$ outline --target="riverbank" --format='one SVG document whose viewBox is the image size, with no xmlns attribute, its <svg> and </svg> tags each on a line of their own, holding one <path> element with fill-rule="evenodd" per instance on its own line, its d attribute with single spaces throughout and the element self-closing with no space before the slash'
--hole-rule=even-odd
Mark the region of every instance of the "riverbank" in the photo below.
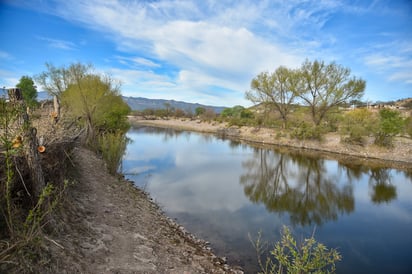
<svg viewBox="0 0 412 274">
<path fill-rule="evenodd" d="M 54 209 L 43 229 L 39 232 L 42 236 L 26 248 L 22 256 L 27 258 L 27 265 L 22 265 L 13 259 L 0 261 L 0 273 L 82 273 L 86 274 L 103 273 L 120 273 L 124 274 L 139 273 L 166 273 L 170 274 L 219 273 L 243 273 L 242 269 L 229 266 L 225 259 L 215 255 L 208 243 L 193 236 L 184 227 L 167 217 L 149 195 L 119 175 L 114 176 L 109 173 L 102 158 L 77 143 L 78 138 L 82 131 L 71 121 L 60 121 L 57 125 L 50 120 L 48 109 L 40 109 L 33 120 L 33 125 L 37 130 L 37 135 L 44 143 L 47 149 L 39 157 L 45 177 L 55 185 L 63 184 L 63 178 L 69 183 L 65 191 L 59 194 L 58 208 Z M 0 248 L 9 248 L 4 243 Z"/>
<path fill-rule="evenodd" d="M 290 139 L 276 129 L 262 128 L 229 126 L 227 123 L 209 122 L 202 122 L 198 120 L 182 119 L 171 119 L 165 120 L 161 119 L 155 120 L 146 120 L 139 117 L 129 116 L 129 120 L 132 125 L 143 125 L 207 133 L 218 134 L 235 140 L 267 146 L 273 146 L 295 150 L 305 153 L 318 153 L 323 157 L 346 162 L 364 164 L 366 163 L 381 166 L 403 169 L 412 169 L 412 139 L 401 137 L 395 137 L 393 148 L 385 148 L 374 145 L 372 136 L 367 140 L 367 144 L 364 146 L 342 143 L 339 134 L 335 133 L 329 133 L 325 135 L 322 141 Z"/>
<path fill-rule="evenodd" d="M 72 153 L 75 175 L 75 183 L 69 187 L 67 196 L 62 206 L 63 210 L 58 215 L 61 219 L 57 228 L 58 234 L 50 235 L 49 249 L 52 255 L 50 269 L 45 269 L 43 273 L 168 273 L 172 274 L 193 273 L 244 273 L 233 269 L 226 264 L 225 260 L 214 255 L 207 243 L 196 238 L 175 222 L 167 217 L 162 212 L 158 205 L 151 200 L 150 196 L 125 179 L 110 175 L 105 169 L 104 162 L 88 149 L 76 147 Z"/>
</svg>

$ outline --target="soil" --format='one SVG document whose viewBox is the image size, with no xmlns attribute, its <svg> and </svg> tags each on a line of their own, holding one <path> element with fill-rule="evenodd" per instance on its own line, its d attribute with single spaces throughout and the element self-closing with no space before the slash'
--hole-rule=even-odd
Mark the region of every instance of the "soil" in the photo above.
<svg viewBox="0 0 412 274">
<path fill-rule="evenodd" d="M 226 264 L 225 260 L 214 255 L 206 242 L 197 239 L 172 220 L 166 217 L 158 206 L 150 198 L 145 192 L 134 187 L 132 183 L 120 177 L 113 176 L 107 173 L 103 161 L 92 152 L 84 148 L 76 147 L 73 151 L 72 156 L 77 178 L 75 183 L 70 187 L 60 215 L 58 238 L 50 239 L 49 247 L 53 250 L 53 262 L 50 272 L 59 273 L 188 273 L 242 273 L 242 271 L 233 269 Z"/>
</svg>

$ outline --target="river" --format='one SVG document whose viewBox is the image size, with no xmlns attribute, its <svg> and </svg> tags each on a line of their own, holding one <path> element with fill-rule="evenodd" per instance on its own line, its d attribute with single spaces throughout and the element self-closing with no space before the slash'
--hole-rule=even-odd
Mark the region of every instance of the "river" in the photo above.
<svg viewBox="0 0 412 274">
<path fill-rule="evenodd" d="M 229 264 L 242 266 L 246 273 L 254 273 L 258 271 L 256 252 L 251 241 L 261 232 L 265 241 L 272 243 L 279 239 L 281 229 L 283 225 L 289 226 L 298 241 L 309 237 L 314 233 L 316 239 L 330 248 L 337 248 L 343 258 L 337 265 L 337 273 L 412 273 L 412 170 L 404 171 L 329 160 L 312 155 L 306 155 L 277 148 L 265 148 L 222 139 L 213 135 L 149 127 L 134 127 L 127 133 L 131 141 L 127 148 L 122 164 L 122 172 L 139 187 L 147 191 L 168 215 L 198 237 L 210 242 L 212 248 L 217 255 L 227 257 Z"/>
</svg>

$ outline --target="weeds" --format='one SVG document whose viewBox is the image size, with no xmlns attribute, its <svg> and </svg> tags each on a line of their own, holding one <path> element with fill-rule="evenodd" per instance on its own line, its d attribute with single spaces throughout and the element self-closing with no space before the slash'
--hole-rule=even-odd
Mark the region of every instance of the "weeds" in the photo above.
<svg viewBox="0 0 412 274">
<path fill-rule="evenodd" d="M 97 142 L 98 148 L 102 155 L 102 156 L 106 163 L 109 171 L 111 174 L 115 174 L 118 170 L 121 160 L 127 146 L 128 140 L 124 133 L 120 132 L 115 133 L 105 133 L 99 136 Z"/>
<path fill-rule="evenodd" d="M 30 173 L 26 167 L 28 161 L 24 156 L 24 145 L 21 139 L 22 131 L 29 127 L 28 117 L 24 117 L 24 125 L 20 119 L 24 114 L 24 104 L 10 104 L 1 99 L 0 106 L 0 161 L 1 165 L 0 174 L 0 206 L 1 210 L 0 221 L 0 273 L 32 273 L 44 263 L 48 263 L 44 259 L 45 254 L 42 250 L 44 237 L 43 230 L 50 222 L 52 213 L 61 200 L 69 182 L 65 181 L 63 187 L 57 187 L 50 183 L 43 187 L 37 200 L 29 191 L 34 191 Z"/>
<path fill-rule="evenodd" d="M 335 273 L 336 270 L 335 263 L 341 260 L 341 256 L 337 250 L 333 249 L 329 249 L 324 245 L 316 241 L 313 234 L 310 238 L 304 240 L 303 243 L 298 244 L 292 235 L 288 227 L 284 226 L 281 235 L 281 239 L 275 243 L 273 249 L 269 251 L 270 255 L 266 258 L 262 259 L 262 255 L 267 252 L 267 244 L 261 242 L 261 233 L 259 233 L 256 241 L 252 242 L 257 253 L 258 263 L 262 274 L 276 274 L 287 273 L 291 274 L 310 273 Z"/>
</svg>

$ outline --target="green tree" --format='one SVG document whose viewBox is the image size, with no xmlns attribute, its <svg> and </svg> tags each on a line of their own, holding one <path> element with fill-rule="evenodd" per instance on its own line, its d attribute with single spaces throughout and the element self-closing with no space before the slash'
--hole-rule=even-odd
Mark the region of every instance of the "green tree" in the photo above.
<svg viewBox="0 0 412 274">
<path fill-rule="evenodd" d="M 92 69 L 92 65 L 86 65 L 79 63 L 74 63 L 68 66 L 57 67 L 50 63 L 45 64 L 47 70 L 41 73 L 35 77 L 36 81 L 52 96 L 57 96 L 59 99 L 62 94 L 70 85 L 77 84 L 81 78 L 90 73 Z"/>
<path fill-rule="evenodd" d="M 205 113 L 206 111 L 207 110 L 203 107 L 197 107 L 195 110 L 195 115 L 198 116 L 199 116 Z"/>
<path fill-rule="evenodd" d="M 256 76 L 251 82 L 251 90 L 246 92 L 246 98 L 256 104 L 257 103 L 263 104 L 270 107 L 269 109 L 275 108 L 279 113 L 283 123 L 283 128 L 287 127 L 288 114 L 290 113 L 292 105 L 296 96 L 297 85 L 299 80 L 297 72 L 288 68 L 281 66 L 272 73 L 264 72 Z"/>
<path fill-rule="evenodd" d="M 379 121 L 379 128 L 376 134 L 375 139 L 375 144 L 382 146 L 386 146 L 388 147 L 392 146 L 393 142 L 393 137 L 402 132 L 405 125 L 405 120 L 398 111 L 394 110 L 386 109 L 382 109 L 379 113 L 380 120 Z"/>
<path fill-rule="evenodd" d="M 22 91 L 23 97 L 27 105 L 32 107 L 36 105 L 37 103 L 37 92 L 36 87 L 32 78 L 28 76 L 22 76 L 19 81 L 19 83 L 15 86 L 18 88 Z"/>
<path fill-rule="evenodd" d="M 363 80 L 350 76 L 350 69 L 339 65 L 333 62 L 328 64 L 317 60 L 313 62 L 306 60 L 301 66 L 299 75 L 298 96 L 302 99 L 304 103 L 310 107 L 311 114 L 313 122 L 316 126 L 320 124 L 331 109 L 335 107 L 353 100 L 361 99 L 367 83 Z"/>
<path fill-rule="evenodd" d="M 111 78 L 98 75 L 89 74 L 78 79 L 76 84 L 71 84 L 62 94 L 62 102 L 67 108 L 72 116 L 80 118 L 86 129 L 86 143 L 93 143 L 98 132 L 107 131 L 115 131 L 119 129 L 126 129 L 128 126 L 126 115 L 130 110 L 128 106 L 122 99 L 119 92 L 119 86 Z"/>
<path fill-rule="evenodd" d="M 54 110 L 57 120 L 60 115 L 60 105 L 61 95 L 67 90 L 70 85 L 78 85 L 80 80 L 85 76 L 91 73 L 92 67 L 91 65 L 86 65 L 79 63 L 74 63 L 66 67 L 67 66 L 56 67 L 50 63 L 45 64 L 47 70 L 41 73 L 35 77 L 36 81 L 53 97 L 54 103 Z"/>
</svg>

